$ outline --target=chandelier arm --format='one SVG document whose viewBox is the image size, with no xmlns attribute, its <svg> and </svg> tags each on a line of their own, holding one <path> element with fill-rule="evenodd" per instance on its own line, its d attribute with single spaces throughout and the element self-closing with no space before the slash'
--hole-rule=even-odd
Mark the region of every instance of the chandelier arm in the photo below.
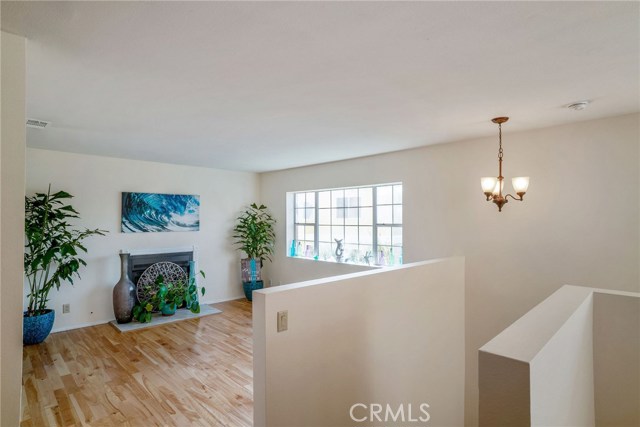
<svg viewBox="0 0 640 427">
<path fill-rule="evenodd" d="M 510 197 L 515 200 L 518 201 L 523 201 L 523 197 L 522 196 L 516 197 L 510 194 L 507 194 L 505 197 L 505 199 L 509 197 Z"/>
</svg>

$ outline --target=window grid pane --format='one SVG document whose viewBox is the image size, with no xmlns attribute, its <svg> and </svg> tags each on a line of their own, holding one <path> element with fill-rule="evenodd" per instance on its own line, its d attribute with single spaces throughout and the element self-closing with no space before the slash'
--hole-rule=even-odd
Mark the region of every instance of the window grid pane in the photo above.
<svg viewBox="0 0 640 427">
<path fill-rule="evenodd" d="M 304 205 L 308 208 L 312 208 L 315 207 L 315 192 L 307 192 L 306 195 L 306 205 Z"/>
<path fill-rule="evenodd" d="M 377 204 L 380 205 L 392 204 L 393 202 L 392 191 L 392 186 L 381 186 L 377 187 Z"/>
<path fill-rule="evenodd" d="M 320 191 L 322 192 L 318 192 L 319 202 L 319 207 L 322 208 L 330 208 L 331 206 L 331 192 L 329 191 Z"/>
<path fill-rule="evenodd" d="M 331 242 L 331 226 L 321 225 L 319 227 L 319 236 L 318 238 L 320 242 Z"/>
</svg>

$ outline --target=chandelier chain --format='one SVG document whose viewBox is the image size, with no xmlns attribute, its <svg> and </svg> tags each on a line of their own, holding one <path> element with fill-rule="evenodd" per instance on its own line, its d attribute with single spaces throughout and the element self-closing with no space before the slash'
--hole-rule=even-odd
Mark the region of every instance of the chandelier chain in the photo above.
<svg viewBox="0 0 640 427">
<path fill-rule="evenodd" d="M 501 161 L 503 158 L 502 138 L 502 134 L 501 123 L 499 123 L 499 154 L 498 159 Z"/>
</svg>

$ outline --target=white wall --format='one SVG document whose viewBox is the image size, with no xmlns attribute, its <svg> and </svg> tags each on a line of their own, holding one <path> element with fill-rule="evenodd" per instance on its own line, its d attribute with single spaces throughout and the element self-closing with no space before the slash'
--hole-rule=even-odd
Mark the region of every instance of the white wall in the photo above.
<svg viewBox="0 0 640 427">
<path fill-rule="evenodd" d="M 1 32 L 1 111 L 0 180 L 0 321 L 0 426 L 15 426 L 19 425 L 22 361 L 22 294 L 20 286 L 23 278 L 23 264 L 22 257 L 24 217 L 25 162 L 25 38 Z"/>
<path fill-rule="evenodd" d="M 90 228 L 101 228 L 110 231 L 106 237 L 92 237 L 87 240 L 88 254 L 85 258 L 89 266 L 81 270 L 82 279 L 76 281 L 74 287 L 64 283 L 59 292 L 52 291 L 49 306 L 57 311 L 54 331 L 105 322 L 114 318 L 112 307 L 112 289 L 119 278 L 120 272 L 118 252 L 122 249 L 132 250 L 197 246 L 199 266 L 208 276 L 203 282 L 207 292 L 203 301 L 212 302 L 242 297 L 243 293 L 240 277 L 239 254 L 232 245 L 231 232 L 236 216 L 249 204 L 258 200 L 258 178 L 256 174 L 76 154 L 33 149 L 27 149 L 27 194 L 45 191 L 51 182 L 53 191 L 64 190 L 75 196 L 72 203 L 82 216 L 77 225 Z M 201 226 L 199 232 L 135 233 L 120 233 L 121 195 L 123 191 L 186 194 L 199 194 L 201 203 L 200 218 Z M 71 303 L 71 314 L 62 314 L 62 303 Z"/>
<path fill-rule="evenodd" d="M 451 258 L 407 265 L 396 268 L 370 271 L 276 287 L 254 292 L 254 423 L 257 427 L 352 426 L 359 424 L 350 418 L 350 407 L 356 403 L 390 405 L 394 412 L 403 403 L 406 419 L 386 422 L 367 421 L 360 424 L 369 426 L 408 425 L 408 404 L 412 404 L 413 418 L 424 415 L 418 411 L 420 403 L 427 403 L 430 421 L 419 425 L 442 426 L 460 426 L 464 421 L 464 258 Z M 277 311 L 288 310 L 288 331 L 277 333 Z M 359 406 L 353 414 L 362 419 L 368 411 Z"/>
<path fill-rule="evenodd" d="M 503 130 L 506 178 L 518 175 L 531 176 L 531 185 L 523 203 L 510 201 L 500 214 L 492 203 L 486 202 L 480 188 L 480 177 L 497 174 L 497 136 L 261 175 L 261 201 L 271 208 L 279 222 L 277 229 L 278 245 L 270 276 L 274 283 L 287 276 L 285 283 L 296 280 L 286 274 L 285 193 L 291 191 L 403 181 L 404 257 L 406 262 L 456 255 L 466 256 L 466 341 L 467 365 L 466 424 L 477 424 L 477 350 L 490 339 L 565 283 L 578 283 L 589 286 L 604 285 L 613 289 L 640 290 L 638 258 L 640 205 L 639 194 L 639 114 L 622 116 L 516 133 L 510 132 L 508 123 Z M 513 117 L 510 124 L 520 119 Z"/>
</svg>

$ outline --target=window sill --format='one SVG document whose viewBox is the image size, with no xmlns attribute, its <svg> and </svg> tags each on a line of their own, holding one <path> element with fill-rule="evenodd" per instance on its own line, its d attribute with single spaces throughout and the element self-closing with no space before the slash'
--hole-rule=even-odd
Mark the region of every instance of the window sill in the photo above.
<svg viewBox="0 0 640 427">
<path fill-rule="evenodd" d="M 372 264 L 349 262 L 339 262 L 334 259 L 317 259 L 309 257 L 299 256 L 293 256 L 287 255 L 287 259 L 293 259 L 297 260 L 324 263 L 345 265 L 349 266 L 362 267 L 374 269 L 377 268 L 394 267 L 402 265 L 397 263 L 393 265 L 386 265 Z"/>
</svg>

